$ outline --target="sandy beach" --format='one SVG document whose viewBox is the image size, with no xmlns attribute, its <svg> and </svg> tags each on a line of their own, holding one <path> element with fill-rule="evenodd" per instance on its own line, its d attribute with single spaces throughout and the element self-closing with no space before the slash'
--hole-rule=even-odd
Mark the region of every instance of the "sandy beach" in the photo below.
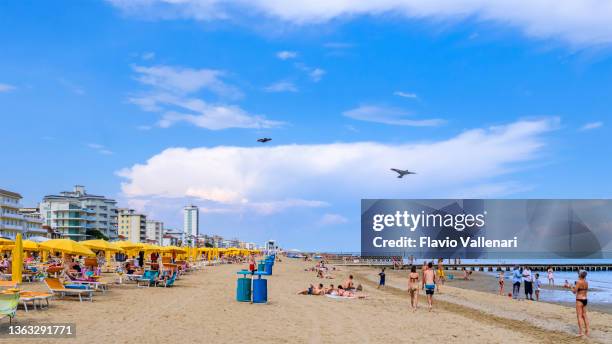
<svg viewBox="0 0 612 344">
<path fill-rule="evenodd" d="M 593 334 L 590 340 L 577 338 L 574 312 L 572 308 L 546 303 L 517 302 L 488 293 L 447 286 L 436 297 L 435 309 L 429 313 L 423 306 L 415 314 L 409 310 L 405 272 L 388 271 L 388 287 L 383 290 L 376 290 L 377 269 L 339 267 L 334 273 L 335 279 L 318 280 L 313 272 L 303 271 L 314 263 L 286 259 L 274 266 L 274 275 L 269 278 L 269 304 L 250 304 L 235 302 L 235 285 L 237 265 L 221 265 L 194 272 L 183 277 L 171 288 L 136 288 L 134 284 L 114 286 L 105 294 L 97 293 L 92 303 L 69 300 L 53 300 L 49 309 L 18 313 L 15 324 L 25 324 L 73 322 L 77 324 L 76 338 L 60 339 L 11 339 L 10 343 L 130 343 L 137 342 L 164 343 L 172 342 L 191 343 L 207 342 L 228 343 L 266 342 L 271 343 L 339 343 L 417 342 L 496 343 L 537 342 L 542 343 L 612 342 L 612 315 L 590 312 Z M 368 298 L 361 300 L 337 300 L 322 296 L 308 296 L 296 295 L 296 291 L 305 289 L 309 283 L 340 284 L 350 272 L 355 274 L 356 281 L 364 285 Z M 43 290 L 42 284 L 25 284 L 24 289 Z M 1 343 L 8 343 L 9 339 L 0 339 Z M 422 296 L 419 305 L 426 305 Z"/>
</svg>

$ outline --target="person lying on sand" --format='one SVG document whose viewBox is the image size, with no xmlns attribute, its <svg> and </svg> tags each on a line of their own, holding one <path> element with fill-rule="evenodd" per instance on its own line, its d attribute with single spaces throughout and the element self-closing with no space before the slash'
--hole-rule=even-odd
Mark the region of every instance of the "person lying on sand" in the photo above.
<svg viewBox="0 0 612 344">
<path fill-rule="evenodd" d="M 329 288 L 326 288 L 325 290 L 325 294 L 330 294 L 335 293 L 337 294 L 336 290 L 334 286 L 334 284 L 330 284 Z"/>
<path fill-rule="evenodd" d="M 346 290 L 340 285 L 339 284 L 336 294 L 338 296 L 350 298 L 353 297 L 361 298 L 365 298 L 368 296 L 364 294 L 362 295 L 360 295 L 354 292 L 349 290 Z"/>
<path fill-rule="evenodd" d="M 314 287 L 311 283 L 309 287 L 309 288 L 305 290 L 301 291 L 296 294 L 301 295 L 321 295 L 325 294 L 323 284 L 320 284 L 316 287 Z"/>
</svg>

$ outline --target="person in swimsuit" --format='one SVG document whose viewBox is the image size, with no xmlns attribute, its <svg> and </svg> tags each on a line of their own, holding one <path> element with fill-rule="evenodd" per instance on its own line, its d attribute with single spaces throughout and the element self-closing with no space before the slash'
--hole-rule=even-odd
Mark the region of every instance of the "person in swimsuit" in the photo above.
<svg viewBox="0 0 612 344">
<path fill-rule="evenodd" d="M 438 284 L 437 282 L 436 284 L 438 293 L 440 284 L 444 284 L 446 278 L 444 270 L 443 261 L 443 260 L 441 257 L 438 261 L 438 266 L 436 274 Z"/>
<path fill-rule="evenodd" d="M 587 272 L 583 270 L 579 274 L 579 279 L 574 286 L 571 291 L 576 295 L 576 310 L 578 326 L 579 331 L 577 336 L 582 336 L 583 334 L 587 336 L 590 334 L 589 323 L 587 315 L 587 305 L 588 301 L 587 296 L 588 288 L 588 283 L 586 280 Z"/>
<path fill-rule="evenodd" d="M 313 295 L 314 289 L 314 287 L 311 283 L 310 286 L 305 290 L 301 291 L 296 294 L 300 295 Z"/>
<path fill-rule="evenodd" d="M 551 266 L 549 266 L 547 270 L 548 285 L 554 287 L 554 274 L 553 270 Z"/>
<path fill-rule="evenodd" d="M 385 268 L 383 267 L 380 273 L 379 274 L 379 284 L 377 288 L 378 289 L 382 287 L 384 288 L 386 280 Z"/>
<path fill-rule="evenodd" d="M 498 277 L 499 291 L 499 295 L 504 295 L 504 286 L 505 282 L 504 277 L 504 272 L 502 271 L 500 271 Z"/>
<path fill-rule="evenodd" d="M 413 265 L 411 268 L 411 271 L 409 275 L 409 281 L 408 288 L 410 296 L 411 302 L 411 306 L 414 312 L 415 311 L 417 310 L 418 302 L 418 287 L 419 275 L 416 271 L 416 266 Z"/>
<path fill-rule="evenodd" d="M 423 273 L 422 288 L 425 289 L 429 308 L 429 311 L 431 311 L 433 307 L 433 297 L 436 286 L 436 280 L 432 262 L 429 262 L 426 269 Z"/>
</svg>

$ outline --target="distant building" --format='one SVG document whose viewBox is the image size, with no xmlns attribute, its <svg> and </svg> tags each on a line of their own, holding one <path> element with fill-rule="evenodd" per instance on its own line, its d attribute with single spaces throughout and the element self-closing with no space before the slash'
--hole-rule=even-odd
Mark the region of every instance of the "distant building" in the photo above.
<svg viewBox="0 0 612 344">
<path fill-rule="evenodd" d="M 146 242 L 146 215 L 138 213 L 134 209 L 118 208 L 119 223 L 119 227 L 118 231 L 119 235 L 125 238 L 130 241 L 135 242 Z"/>
<path fill-rule="evenodd" d="M 42 228 L 43 223 L 37 208 L 22 208 L 21 202 L 22 196 L 18 193 L 0 189 L 0 237 L 12 239 L 16 238 L 17 233 L 22 233 L 24 240 L 33 236 L 47 236 L 47 231 Z"/>
<path fill-rule="evenodd" d="M 191 240 L 194 244 L 199 234 L 199 210 L 197 206 L 191 205 L 184 207 L 183 213 L 184 217 L 183 226 L 183 231 L 186 239 Z"/>
<path fill-rule="evenodd" d="M 87 194 L 84 186 L 76 185 L 73 191 L 68 191 L 62 192 L 58 195 L 49 195 L 45 196 L 39 206 L 40 212 L 45 224 L 51 228 L 53 232 L 60 233 L 62 236 L 79 241 L 87 239 L 87 230 L 97 230 L 106 236 L 111 239 L 116 239 L 118 235 L 117 230 L 117 218 L 116 201 L 103 196 Z"/>
<path fill-rule="evenodd" d="M 183 232 L 182 232 L 178 230 L 169 229 L 165 229 L 162 237 L 162 241 L 161 245 L 165 246 L 172 245 L 178 245 L 182 243 L 183 237 Z"/>
<path fill-rule="evenodd" d="M 20 208 L 19 211 L 24 217 L 23 224 L 24 230 L 23 230 L 25 238 L 30 238 L 34 236 L 41 236 L 45 237 L 48 236 L 48 230 L 43 228 L 43 221 L 41 217 L 40 212 L 38 208 Z"/>
<path fill-rule="evenodd" d="M 146 220 L 146 233 L 145 237 L 148 242 L 155 242 L 156 244 L 161 245 L 164 230 L 164 226 L 163 222 L 154 220 Z"/>
<path fill-rule="evenodd" d="M 279 248 L 275 240 L 270 240 L 266 242 L 265 246 L 265 250 L 270 253 L 276 252 Z"/>
</svg>

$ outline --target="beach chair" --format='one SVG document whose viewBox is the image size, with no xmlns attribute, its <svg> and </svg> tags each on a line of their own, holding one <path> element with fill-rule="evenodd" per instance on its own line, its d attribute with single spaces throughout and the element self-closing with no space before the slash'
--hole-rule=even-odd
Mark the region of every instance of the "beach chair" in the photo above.
<svg viewBox="0 0 612 344">
<path fill-rule="evenodd" d="M 53 295 L 59 295 L 60 299 L 67 295 L 79 296 L 79 301 L 82 302 L 84 296 L 88 297 L 89 301 L 93 301 L 93 289 L 75 289 L 67 288 L 61 283 L 59 279 L 55 278 L 45 278 L 44 282 L 49 290 L 51 291 Z"/>
<path fill-rule="evenodd" d="M 0 289 L 13 288 L 17 288 L 17 283 L 12 281 L 2 281 L 4 280 L 0 281 Z"/>
<path fill-rule="evenodd" d="M 155 282 L 156 286 L 158 286 L 162 285 L 165 287 L 169 287 L 173 286 L 177 276 L 177 272 L 175 271 L 174 271 L 171 277 L 171 278 L 163 280 L 159 280 Z"/>
<path fill-rule="evenodd" d="M 137 282 L 137 287 L 143 287 L 149 287 L 155 283 L 156 278 L 158 274 L 158 271 L 148 270 L 146 270 L 142 277 L 136 280 Z M 141 282 L 142 283 L 144 284 L 141 286 Z"/>
<path fill-rule="evenodd" d="M 32 306 L 36 311 L 36 303 L 38 300 L 41 310 L 43 307 L 43 302 L 46 302 L 47 308 L 49 307 L 49 300 L 53 295 L 48 293 L 28 291 L 21 291 L 19 299 L 23 306 L 25 311 L 28 312 L 28 302 L 32 302 Z"/>
<path fill-rule="evenodd" d="M 9 316 L 9 323 L 12 323 L 12 319 L 16 316 L 16 312 L 19 301 L 19 293 L 0 293 L 0 316 Z"/>
</svg>

